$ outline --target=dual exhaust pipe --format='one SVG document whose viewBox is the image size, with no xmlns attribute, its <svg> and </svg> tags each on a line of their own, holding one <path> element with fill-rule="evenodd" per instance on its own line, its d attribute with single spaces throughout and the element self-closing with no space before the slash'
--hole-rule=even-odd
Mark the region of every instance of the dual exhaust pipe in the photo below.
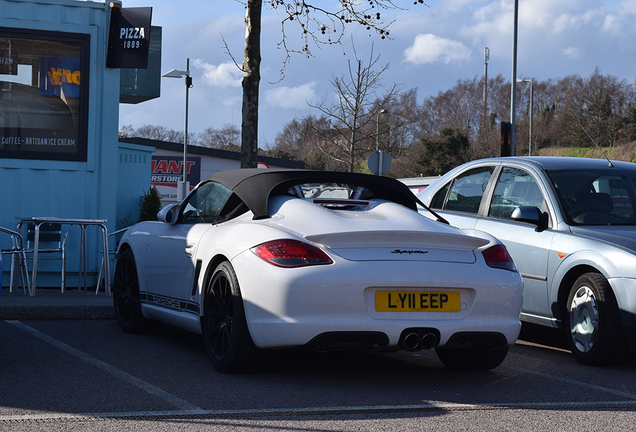
<svg viewBox="0 0 636 432">
<path fill-rule="evenodd" d="M 439 342 L 439 332 L 434 329 L 405 329 L 400 338 L 400 346 L 407 351 L 418 351 L 422 349 L 430 349 L 436 346 Z"/>
</svg>

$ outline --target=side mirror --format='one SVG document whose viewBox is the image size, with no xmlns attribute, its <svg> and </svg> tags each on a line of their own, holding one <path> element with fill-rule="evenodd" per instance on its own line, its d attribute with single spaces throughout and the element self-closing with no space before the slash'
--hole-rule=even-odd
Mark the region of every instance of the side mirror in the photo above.
<svg viewBox="0 0 636 432">
<path fill-rule="evenodd" d="M 157 219 L 162 222 L 170 224 L 174 224 L 177 220 L 179 211 L 180 208 L 178 204 L 171 204 L 161 209 L 157 214 Z"/>
<path fill-rule="evenodd" d="M 520 206 L 512 212 L 511 218 L 516 221 L 530 223 L 538 225 L 541 219 L 541 213 L 539 209 L 535 207 L 531 206 Z"/>
</svg>

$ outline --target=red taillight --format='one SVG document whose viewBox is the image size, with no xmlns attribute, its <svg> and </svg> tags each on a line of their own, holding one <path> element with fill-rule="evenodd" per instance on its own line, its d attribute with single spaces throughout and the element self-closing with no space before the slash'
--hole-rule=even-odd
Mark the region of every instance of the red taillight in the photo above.
<svg viewBox="0 0 636 432">
<path fill-rule="evenodd" d="M 496 245 L 487 249 L 482 252 L 487 265 L 493 268 L 505 269 L 511 271 L 516 272 L 517 270 L 513 261 L 507 250 L 505 246 L 501 245 Z"/>
<path fill-rule="evenodd" d="M 251 249 L 258 257 L 273 265 L 281 267 L 296 267 L 332 264 L 333 262 L 330 257 L 317 247 L 295 240 L 276 240 L 261 244 Z"/>
</svg>

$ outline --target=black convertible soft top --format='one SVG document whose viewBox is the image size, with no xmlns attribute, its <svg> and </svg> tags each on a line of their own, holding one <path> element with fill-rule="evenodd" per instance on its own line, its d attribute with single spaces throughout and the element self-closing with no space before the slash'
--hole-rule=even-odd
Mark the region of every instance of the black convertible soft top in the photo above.
<svg viewBox="0 0 636 432">
<path fill-rule="evenodd" d="M 269 218 L 268 201 L 271 196 L 288 194 L 288 190 L 293 186 L 308 183 L 340 183 L 353 184 L 364 187 L 373 192 L 374 198 L 384 199 L 400 204 L 417 211 L 418 198 L 411 192 L 407 186 L 398 180 L 386 177 L 355 173 L 296 170 L 248 169 L 236 169 L 218 172 L 207 179 L 215 181 L 228 187 L 254 214 L 254 219 Z"/>
</svg>

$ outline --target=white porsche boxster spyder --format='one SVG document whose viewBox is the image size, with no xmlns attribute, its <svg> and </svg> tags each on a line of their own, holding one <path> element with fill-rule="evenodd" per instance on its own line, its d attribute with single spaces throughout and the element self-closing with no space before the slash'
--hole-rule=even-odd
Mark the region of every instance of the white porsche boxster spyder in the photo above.
<svg viewBox="0 0 636 432">
<path fill-rule="evenodd" d="M 164 207 L 158 214 L 159 221 L 138 223 L 127 230 L 119 243 L 113 287 L 114 305 L 119 325 L 127 332 L 142 332 L 155 320 L 201 334 L 213 366 L 221 372 L 238 372 L 252 369 L 269 350 L 294 347 L 311 350 L 363 349 L 392 351 L 434 348 L 443 364 L 453 369 L 486 370 L 499 366 L 519 334 L 523 283 L 505 247 L 493 237 L 480 231 L 463 231 L 452 227 L 432 212 L 430 218 L 417 214 L 418 199 L 399 180 L 361 174 L 290 170 L 241 169 L 221 172 L 201 182 L 181 203 Z"/>
</svg>

